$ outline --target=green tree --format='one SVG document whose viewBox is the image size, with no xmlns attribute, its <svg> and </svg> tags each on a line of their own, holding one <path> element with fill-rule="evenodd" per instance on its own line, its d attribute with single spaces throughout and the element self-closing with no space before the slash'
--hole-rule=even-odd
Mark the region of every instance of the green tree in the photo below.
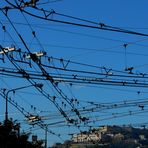
<svg viewBox="0 0 148 148">
<path fill-rule="evenodd" d="M 11 147 L 18 148 L 43 148 L 43 142 L 41 141 L 32 142 L 28 141 L 29 135 L 25 134 L 26 133 L 20 134 L 20 124 L 15 121 L 14 122 L 11 118 L 10 120 L 4 121 L 4 123 L 0 123 L 0 148 L 13 148 Z"/>
</svg>

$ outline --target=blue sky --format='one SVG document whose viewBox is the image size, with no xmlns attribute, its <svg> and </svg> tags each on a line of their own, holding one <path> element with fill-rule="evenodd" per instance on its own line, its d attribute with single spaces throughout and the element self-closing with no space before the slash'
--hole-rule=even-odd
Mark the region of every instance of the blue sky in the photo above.
<svg viewBox="0 0 148 148">
<path fill-rule="evenodd" d="M 89 64 L 125 72 L 125 68 L 130 67 L 134 67 L 134 73 L 148 73 L 147 66 L 147 61 L 148 51 L 147 52 L 148 43 L 147 45 L 148 37 L 141 36 L 108 31 L 81 27 L 52 22 L 38 19 L 25 14 L 23 15 L 17 10 L 8 10 L 8 16 L 14 25 L 19 33 L 23 38 L 32 53 L 33 52 L 42 50 L 46 51 L 49 57 L 55 57 L 82 63 Z M 53 9 L 55 12 L 84 19 L 93 21 L 99 23 L 103 23 L 110 26 L 117 27 L 143 33 L 148 34 L 147 6 L 148 2 L 145 0 L 141 1 L 135 0 L 109 0 L 111 1 L 105 0 L 104 1 L 98 0 L 62 0 L 56 2 L 45 4 L 47 5 L 39 5 L 39 8 L 43 8 L 47 10 Z M 76 97 L 81 103 L 81 107 L 86 105 L 84 101 L 102 102 L 100 103 L 111 102 L 116 102 L 126 100 L 131 100 L 135 99 L 138 100 L 147 98 L 147 88 L 139 88 L 123 87 L 103 85 L 96 85 L 92 87 L 88 87 L 88 85 L 80 85 L 78 84 L 71 86 L 62 82 L 59 86 L 68 97 Z M 38 93 L 38 91 L 32 87 L 30 87 L 25 89 L 17 91 L 14 96 L 11 92 L 10 96 L 19 104 L 25 108 L 28 112 L 35 113 L 48 118 L 44 123 L 52 123 L 52 121 L 59 121 L 64 120 L 59 114 L 57 110 L 51 102 Z M 0 20 L 3 25 L 5 25 L 7 32 L 3 32 L 0 28 L 0 44 L 4 47 L 8 47 L 16 43 L 17 47 L 22 49 L 25 53 L 26 49 L 5 16 L 0 12 Z M 111 124 L 129 124 L 141 122 L 147 122 L 146 113 L 135 116 L 131 116 L 109 120 L 104 120 L 96 123 L 96 126 Z M 30 84 L 27 80 L 1 75 L 0 79 L 1 89 L 5 88 L 9 90 L 19 87 L 30 85 Z M 64 140 L 71 137 L 68 134 L 75 132 L 79 132 L 79 130 L 67 126 L 63 128 L 48 127 L 57 133 L 61 133 Z M 20 121 L 25 130 L 29 128 L 28 124 L 25 121 L 25 119 L 11 104 L 9 109 L 10 113 L 9 116 Z M 47 81 L 37 80 L 35 82 L 43 83 L 45 91 L 52 95 L 57 95 L 57 93 Z M 91 68 L 80 65 L 68 64 L 68 68 L 73 69 L 91 71 L 97 72 L 97 68 Z M 86 23 L 53 14 L 50 18 L 55 19 L 68 21 L 76 23 Z M 38 67 L 32 62 L 33 68 L 21 63 L 18 63 L 20 67 L 26 70 L 40 71 Z M 10 61 L 5 56 L 5 63 L 0 59 L 1 67 L 9 68 L 15 68 Z M 5 108 L 5 100 L 0 99 L 1 108 L 0 113 L 1 122 L 4 118 Z M 51 63 L 48 63 L 47 59 L 43 59 L 44 64 L 55 66 L 61 66 L 61 62 L 51 59 Z M 61 141 L 55 136 L 49 134 L 48 139 L 49 140 L 48 144 L 51 145 L 55 142 Z M 113 111 L 113 113 L 126 112 L 137 109 L 138 107 L 133 108 L 124 108 Z M 43 138 L 44 134 L 43 130 L 30 131 L 41 136 L 38 137 Z M 46 70 L 50 73 L 64 74 L 64 72 L 48 69 Z M 39 14 L 36 10 L 32 10 L 32 8 L 24 9 L 34 14 Z M 4 0 L 0 4 L 1 8 L 8 5 Z M 108 111 L 100 113 L 100 115 L 106 115 L 111 112 Z M 33 37 L 32 30 L 35 31 L 37 39 Z M 26 18 L 31 26 L 31 29 L 28 25 L 25 19 Z M 14 54 L 17 59 L 19 59 L 19 54 Z M 92 112 L 87 115 L 96 116 Z M 124 48 L 123 44 L 127 44 L 127 49 Z M 38 109 L 33 111 L 32 106 Z M 62 106 L 60 99 L 58 103 Z M 51 118 L 55 113 L 58 117 L 55 116 Z M 12 36 L 13 40 L 10 38 L 9 34 Z M 145 78 L 145 84 L 147 81 Z M 136 92 L 142 92 L 139 94 Z"/>
</svg>

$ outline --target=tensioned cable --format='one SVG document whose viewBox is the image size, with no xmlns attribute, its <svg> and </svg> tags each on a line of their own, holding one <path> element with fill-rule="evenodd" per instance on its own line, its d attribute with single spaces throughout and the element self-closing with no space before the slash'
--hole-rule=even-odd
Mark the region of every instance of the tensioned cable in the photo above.
<svg viewBox="0 0 148 148">
<path fill-rule="evenodd" d="M 65 99 L 73 109 L 74 106 L 70 103 L 72 102 L 68 102 L 70 101 L 66 99 L 68 99 L 67 96 L 65 96 L 62 92 L 61 94 L 61 90 L 59 88 L 58 89 L 54 83 L 53 83 L 51 78 L 52 78 L 44 69 L 38 62 L 39 62 L 38 59 L 39 61 L 38 57 L 36 60 L 33 61 L 38 65 L 42 72 L 43 72 L 44 76 L 48 77 L 47 80 L 49 79 L 51 83 L 59 93 L 63 99 Z M 19 37 L 22 42 L 29 53 L 31 54 L 29 49 L 27 45 L 20 34 L 19 33 L 13 24 L 10 19 L 6 14 L 6 12 L 5 14 L 2 10 L 3 13 L 7 18 L 10 23 Z M 55 103 L 56 102 L 52 100 L 52 102 L 54 102 L 55 105 L 64 116 L 64 117 L 68 118 L 67 117 L 63 110 L 59 109 L 59 108 L 58 104 Z M 81 120 L 81 116 L 79 114 L 77 109 L 74 109 L 74 110 Z M 49 95 L 46 95 L 44 93 L 44 96 L 46 96 L 48 99 Z M 71 121 L 69 119 L 66 120 Z"/>
<path fill-rule="evenodd" d="M 27 45 L 21 35 L 20 35 L 15 27 L 8 16 L 2 11 L 3 13 L 7 18 L 10 23 L 17 34 L 22 42 L 29 53 L 31 54 L 31 53 Z M 44 71 L 46 76 L 46 71 L 45 70 L 41 68 L 43 71 L 43 73 Z M 38 64 L 37 63 L 37 65 L 38 65 Z M 40 65 L 39 66 L 40 68 Z M 47 75 L 48 75 L 48 74 L 47 73 Z M 49 76 L 50 78 L 50 75 Z M 52 84 L 53 84 L 53 83 L 52 82 Z"/>
<path fill-rule="evenodd" d="M 105 30 L 115 32 L 119 32 L 123 33 L 136 35 L 143 36 L 148 36 L 148 34 L 145 34 L 137 32 L 126 30 L 121 29 L 117 27 L 107 26 L 105 24 L 105 26 L 110 28 L 105 28 L 103 24 L 103 27 L 89 25 L 77 23 L 65 21 L 55 19 L 51 19 L 49 18 L 36 15 L 27 11 L 26 11 L 20 7 L 13 4 L 7 0 L 5 0 L 6 2 L 15 8 L 20 10 L 26 13 L 27 14 L 37 18 L 42 19 L 47 21 L 58 22 L 56 23 L 61 23 L 69 25 L 77 26 L 81 27 L 94 29 Z M 43 14 L 47 11 L 43 9 L 41 10 L 39 10 L 43 12 Z M 49 14 L 49 11 L 48 12 Z M 51 14 L 51 11 L 50 12 Z"/>
</svg>

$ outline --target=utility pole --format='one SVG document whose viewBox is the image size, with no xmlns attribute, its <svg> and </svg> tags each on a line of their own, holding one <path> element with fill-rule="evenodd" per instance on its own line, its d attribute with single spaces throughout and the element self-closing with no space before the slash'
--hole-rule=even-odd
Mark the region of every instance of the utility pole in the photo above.
<svg viewBox="0 0 148 148">
<path fill-rule="evenodd" d="M 48 129 L 48 125 L 45 124 L 45 148 L 47 148 L 47 139 Z"/>
<path fill-rule="evenodd" d="M 9 93 L 11 92 L 15 92 L 17 90 L 23 89 L 34 86 L 37 87 L 41 88 L 42 86 L 43 88 L 43 84 L 34 84 L 36 85 L 32 84 L 32 85 L 25 86 L 12 89 L 8 90 L 8 92 L 5 88 L 3 93 L 4 95 L 4 97 L 6 101 L 5 107 L 6 105 L 5 118 L 6 123 L 8 120 L 8 101 Z"/>
</svg>

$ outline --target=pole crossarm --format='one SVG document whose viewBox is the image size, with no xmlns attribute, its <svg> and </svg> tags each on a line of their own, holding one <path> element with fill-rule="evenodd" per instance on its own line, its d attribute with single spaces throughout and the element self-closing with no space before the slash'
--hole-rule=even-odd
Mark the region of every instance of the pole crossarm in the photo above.
<svg viewBox="0 0 148 148">
<path fill-rule="evenodd" d="M 36 84 L 29 85 L 25 86 L 19 87 L 12 89 L 6 90 L 8 89 L 3 89 L 3 97 L 5 98 L 6 102 L 5 107 L 6 105 L 5 116 L 5 121 L 8 121 L 8 101 L 9 93 L 11 92 L 15 93 L 15 91 L 27 88 L 32 87 L 37 87 L 42 88 L 43 86 L 43 84 L 36 83 Z"/>
</svg>

